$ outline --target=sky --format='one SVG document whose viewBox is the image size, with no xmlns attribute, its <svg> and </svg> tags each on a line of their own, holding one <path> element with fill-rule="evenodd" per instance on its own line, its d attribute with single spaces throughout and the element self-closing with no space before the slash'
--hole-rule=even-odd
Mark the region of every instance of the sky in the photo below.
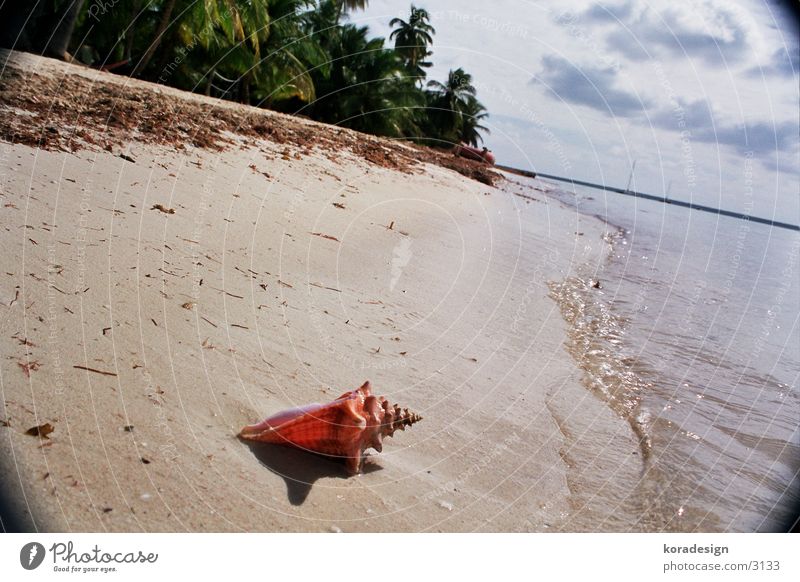
<svg viewBox="0 0 800 582">
<path fill-rule="evenodd" d="M 636 162 L 632 189 L 763 216 L 800 223 L 800 110 L 798 24 L 794 18 L 767 0 L 621 0 L 605 3 L 570 0 L 543 2 L 520 0 L 417 0 L 416 5 L 429 11 L 435 31 L 430 79 L 445 80 L 448 70 L 461 67 L 472 75 L 479 97 L 490 113 L 485 145 L 494 151 L 499 164 L 622 187 L 627 185 L 632 166 Z M 372 35 L 389 38 L 391 18 L 409 19 L 409 1 L 371 0 L 366 10 L 352 12 L 350 22 L 369 26 Z"/>
</svg>

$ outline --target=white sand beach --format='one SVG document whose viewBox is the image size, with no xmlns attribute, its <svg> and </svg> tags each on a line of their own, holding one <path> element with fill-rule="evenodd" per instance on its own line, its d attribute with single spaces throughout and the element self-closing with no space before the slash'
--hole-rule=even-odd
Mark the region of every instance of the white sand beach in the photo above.
<svg viewBox="0 0 800 582">
<path fill-rule="evenodd" d="M 2 226 L 0 410 L 0 483 L 23 527 L 43 531 L 627 531 L 632 523 L 619 503 L 642 469 L 637 442 L 627 423 L 581 385 L 581 373 L 565 348 L 566 325 L 546 283 L 603 266 L 606 226 L 542 195 L 532 200 L 514 195 L 513 181 L 490 186 L 428 161 L 382 166 L 352 146 L 331 149 L 332 135 L 375 151 L 400 152 L 411 147 L 311 122 L 202 97 L 31 56 L 10 55 L 4 67 L 59 85 L 65 70 L 110 98 L 127 87 L 216 110 L 241 110 L 280 130 L 292 126 L 311 135 L 304 144 L 226 131 L 221 148 L 159 143 L 132 130 L 104 126 L 84 117 L 74 121 L 75 147 L 44 147 L 7 137 L 0 143 Z M 236 439 L 240 428 L 287 407 L 332 399 L 370 379 L 376 393 L 422 414 L 425 420 L 387 440 L 381 454 L 373 453 L 363 475 L 348 478 L 340 464 L 283 448 L 250 446 Z M 48 116 L 7 100 L 0 107 L 7 124 L 32 124 L 47 134 Z M 48 422 L 53 429 L 45 439 L 25 432 Z M 105 131 L 128 140 L 104 145 Z"/>
</svg>

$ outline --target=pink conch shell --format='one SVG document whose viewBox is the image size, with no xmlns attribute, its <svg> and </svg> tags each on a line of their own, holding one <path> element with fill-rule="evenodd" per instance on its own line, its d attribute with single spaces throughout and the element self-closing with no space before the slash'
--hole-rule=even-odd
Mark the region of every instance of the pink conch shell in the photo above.
<svg viewBox="0 0 800 582">
<path fill-rule="evenodd" d="M 356 474 L 361 471 L 365 450 L 371 447 L 381 453 L 383 437 L 392 436 L 395 431 L 420 421 L 422 417 L 390 403 L 383 397 L 376 397 L 371 394 L 370 382 L 366 381 L 360 388 L 346 393 L 328 404 L 312 404 L 279 412 L 257 424 L 244 427 L 239 435 L 242 439 L 293 446 L 313 452 L 344 458 L 349 474 Z"/>
</svg>

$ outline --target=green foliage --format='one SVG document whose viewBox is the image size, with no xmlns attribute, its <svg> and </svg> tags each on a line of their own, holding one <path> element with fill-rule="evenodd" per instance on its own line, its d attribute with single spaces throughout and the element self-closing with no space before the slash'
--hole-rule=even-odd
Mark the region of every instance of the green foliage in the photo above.
<svg viewBox="0 0 800 582">
<path fill-rule="evenodd" d="M 402 56 L 409 74 L 419 80 L 421 85 L 427 75 L 424 69 L 432 66 L 432 62 L 424 60 L 433 54 L 428 48 L 433 42 L 433 37 L 435 30 L 429 23 L 429 14 L 426 10 L 417 8 L 412 4 L 408 22 L 396 17 L 390 21 L 390 26 L 396 27 L 389 36 L 390 40 L 395 38 L 395 50 Z"/>
<path fill-rule="evenodd" d="M 483 138 L 479 132 L 490 133 L 489 129 L 480 123 L 488 117 L 488 113 L 483 105 L 473 96 L 469 96 L 467 99 L 461 112 L 461 124 L 459 136 L 459 140 L 470 145 L 476 146 L 483 142 Z"/>
<path fill-rule="evenodd" d="M 430 91 L 429 102 L 429 117 L 439 139 L 450 142 L 463 141 L 471 145 L 477 145 L 482 139 L 478 131 L 489 131 L 480 122 L 489 116 L 483 105 L 477 100 L 475 88 L 472 83 L 472 76 L 460 68 L 455 70 L 450 70 L 446 82 L 429 81 L 427 85 Z"/>
<path fill-rule="evenodd" d="M 102 13 L 95 3 L 87 3 L 79 20 L 71 48 L 87 64 L 194 91 L 286 111 L 302 113 L 320 121 L 338 124 L 364 132 L 448 146 L 461 140 L 474 145 L 481 141 L 487 112 L 477 98 L 471 77 L 461 69 L 451 70 L 446 82 L 431 81 L 424 83 L 431 61 L 434 31 L 428 11 L 411 5 L 409 20 L 396 18 L 391 21 L 393 48 L 386 47 L 382 38 L 370 38 L 368 28 L 342 22 L 348 11 L 365 8 L 368 0 L 119 0 Z M 83 38 L 83 46 L 73 45 Z"/>
<path fill-rule="evenodd" d="M 413 137 L 418 131 L 414 118 L 415 108 L 422 104 L 422 94 L 405 75 L 402 59 L 395 51 L 386 49 L 382 38 L 368 39 L 368 29 L 350 24 L 334 27 L 318 26 L 325 23 L 317 22 L 322 45 L 328 50 L 330 58 L 330 74 L 317 74 L 315 79 L 318 89 L 318 97 L 310 109 L 311 116 L 318 120 L 341 125 L 369 133 L 394 137 Z"/>
</svg>

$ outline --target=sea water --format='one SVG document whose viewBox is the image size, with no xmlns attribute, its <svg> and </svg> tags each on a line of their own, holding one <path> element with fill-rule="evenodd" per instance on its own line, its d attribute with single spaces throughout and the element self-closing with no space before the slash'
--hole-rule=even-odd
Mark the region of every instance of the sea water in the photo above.
<svg viewBox="0 0 800 582">
<path fill-rule="evenodd" d="M 623 529 L 641 531 L 785 531 L 791 528 L 800 507 L 800 393 L 798 389 L 800 366 L 800 233 L 587 188 L 573 188 L 537 180 L 519 179 L 522 184 L 548 190 L 548 195 L 584 214 L 593 214 L 615 227 L 610 257 L 603 264 L 587 266 L 577 277 L 551 282 L 552 296 L 560 305 L 572 336 L 568 349 L 584 370 L 586 388 L 600 395 L 619 416 L 627 421 L 639 440 L 643 461 L 642 477 L 628 487 L 629 498 L 619 502 L 629 509 Z"/>
</svg>

